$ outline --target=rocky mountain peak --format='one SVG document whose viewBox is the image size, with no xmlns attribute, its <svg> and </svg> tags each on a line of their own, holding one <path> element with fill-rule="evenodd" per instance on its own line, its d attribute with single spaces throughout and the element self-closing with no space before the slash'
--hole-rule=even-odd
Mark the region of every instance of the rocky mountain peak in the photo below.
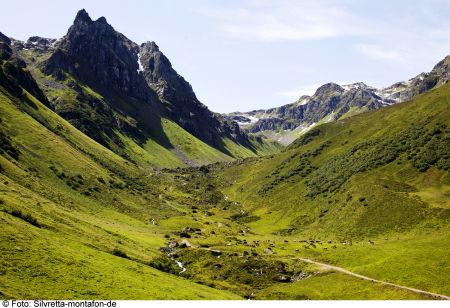
<svg viewBox="0 0 450 308">
<path fill-rule="evenodd" d="M 283 131 L 304 132 L 318 123 L 333 121 L 339 119 L 345 115 L 350 116 L 368 110 L 378 109 L 393 104 L 407 101 L 416 96 L 450 81 L 450 55 L 436 64 L 430 73 L 422 73 L 408 80 L 395 83 L 389 87 L 379 88 L 369 86 L 362 82 L 340 85 L 333 83 L 327 83 L 318 88 L 313 96 L 302 96 L 294 103 L 285 105 L 280 107 L 241 113 L 241 112 L 231 113 L 230 118 L 238 121 L 241 126 L 251 133 L 257 133 L 266 132 L 267 137 L 281 136 Z M 298 135 L 286 135 L 289 136 L 281 141 L 287 144 L 296 138 L 290 138 Z"/>
<path fill-rule="evenodd" d="M 114 31 L 113 26 L 109 25 L 105 17 L 101 17 L 94 21 L 84 9 L 81 9 L 77 14 L 75 18 L 72 26 L 71 29 L 74 30 L 82 31 L 83 30 L 87 31 L 91 30 L 92 27 L 100 27 L 106 30 Z M 71 32 L 70 29 L 69 32 Z"/>
<path fill-rule="evenodd" d="M 105 17 L 103 17 L 103 16 L 99 18 L 95 21 L 98 23 L 103 23 L 108 24 L 108 23 Z"/>
<path fill-rule="evenodd" d="M 111 27 L 103 16 L 94 22 L 85 10 L 80 10 L 77 14 L 73 24 L 69 29 L 67 33 L 61 40 L 56 51 L 52 55 L 44 64 L 44 71 L 53 74 L 58 77 L 62 77 L 61 71 L 64 71 L 87 83 L 95 77 L 102 87 L 101 91 L 111 95 L 111 90 L 142 100 L 149 101 L 153 95 L 146 82 L 139 73 L 138 54 L 139 46 Z"/>
<path fill-rule="evenodd" d="M 437 84 L 440 85 L 449 82 L 450 78 L 450 55 L 448 56 L 447 56 L 437 64 L 436 64 L 431 72 L 431 74 L 436 76 L 438 80 L 437 79 Z"/>
<path fill-rule="evenodd" d="M 33 107 L 34 103 L 24 94 L 23 88 L 26 90 L 46 105 L 50 107 L 47 99 L 28 70 L 26 69 L 26 63 L 18 55 L 11 45 L 13 41 L 2 33 L 0 31 L 0 86 L 2 87 L 19 98 L 28 101 Z"/>
<path fill-rule="evenodd" d="M 159 52 L 159 46 L 153 41 L 148 41 L 142 44 L 141 43 L 141 48 L 145 49 L 148 52 Z"/>
<path fill-rule="evenodd" d="M 41 53 L 53 50 L 55 49 L 58 42 L 56 39 L 39 37 L 40 36 L 33 36 L 28 39 L 28 40 L 24 42 L 19 40 L 11 39 L 11 45 L 15 48 L 13 49 L 21 51 L 24 50 L 30 50 L 35 51 Z"/>
<path fill-rule="evenodd" d="M 74 24 L 79 23 L 87 23 L 92 22 L 92 20 L 89 15 L 85 9 L 81 9 L 81 10 L 77 12 L 74 22 Z"/>
<path fill-rule="evenodd" d="M 81 36 L 88 36 L 93 38 L 95 37 L 99 38 L 98 43 L 103 43 L 98 36 L 105 36 L 101 39 L 104 39 L 109 37 L 110 39 L 120 37 L 125 40 L 132 44 L 126 37 L 115 31 L 115 30 L 107 21 L 105 17 L 101 17 L 94 21 L 90 17 L 87 12 L 83 9 L 78 12 L 72 25 L 69 29 L 66 35 L 62 40 L 70 41 L 75 39 Z M 134 43 L 135 47 L 138 46 Z"/>
<path fill-rule="evenodd" d="M 172 81 L 177 83 L 177 87 L 183 87 L 185 91 L 192 91 L 191 86 L 174 70 L 170 61 L 159 49 L 155 42 L 146 42 L 141 45 L 140 50 L 140 60 L 144 69 L 144 75 L 148 82 L 152 84 L 156 83 L 159 81 Z"/>
<path fill-rule="evenodd" d="M 9 45 L 10 43 L 11 45 L 11 41 L 10 38 L 5 35 L 1 32 L 0 33 L 0 41 L 2 41 Z"/>
<path fill-rule="evenodd" d="M 168 104 L 169 116 L 182 126 L 185 129 L 205 142 L 216 147 L 221 147 L 220 136 L 226 136 L 242 144 L 247 143 L 247 137 L 241 133 L 238 125 L 234 122 L 228 121 L 220 115 L 213 113 L 204 105 L 198 100 L 190 84 L 180 75 L 176 71 L 169 60 L 160 50 L 156 43 L 151 41 L 141 44 L 139 52 L 139 62 L 142 66 L 143 70 L 143 75 L 148 84 L 158 95 L 160 100 Z"/>
<path fill-rule="evenodd" d="M 139 45 L 133 42 L 110 26 L 103 16 L 93 22 L 85 10 L 81 10 L 77 14 L 73 24 L 58 44 L 56 49 L 47 61 L 42 63 L 42 69 L 44 73 L 51 74 L 59 80 L 72 78 L 87 85 L 103 96 L 112 109 L 127 110 L 127 115 L 131 115 L 139 127 L 145 132 L 151 133 L 149 121 L 149 113 L 167 116 L 193 135 L 212 146 L 229 155 L 223 144 L 223 138 L 229 138 L 245 146 L 249 144 L 248 137 L 240 131 L 238 125 L 212 112 L 198 100 L 190 84 L 176 72 L 168 58 L 161 52 L 157 44 L 151 41 Z"/>
<path fill-rule="evenodd" d="M 7 59 L 8 59 L 11 57 L 12 53 L 11 45 L 11 41 L 7 36 L 0 32 L 0 60 Z"/>
<path fill-rule="evenodd" d="M 325 95 L 335 92 L 340 93 L 344 92 L 344 88 L 343 88 L 339 85 L 335 83 L 326 83 L 318 88 L 315 93 L 314 96 L 318 96 Z"/>
<path fill-rule="evenodd" d="M 358 82 L 349 84 L 341 85 L 342 88 L 347 91 L 356 90 L 374 90 L 374 88 L 365 84 L 366 83 L 361 82 Z"/>
</svg>

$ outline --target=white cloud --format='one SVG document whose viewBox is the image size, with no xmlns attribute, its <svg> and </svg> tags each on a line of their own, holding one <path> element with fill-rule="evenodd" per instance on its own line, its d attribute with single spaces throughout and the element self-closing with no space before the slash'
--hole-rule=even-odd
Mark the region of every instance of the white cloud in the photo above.
<svg viewBox="0 0 450 308">
<path fill-rule="evenodd" d="M 450 52 L 450 41 L 447 34 L 450 30 L 450 22 L 441 16 L 436 0 L 413 4 L 408 8 L 404 8 L 400 14 L 394 11 L 390 14 L 385 12 L 379 14 L 360 10 L 365 6 L 359 2 L 345 1 L 317 0 L 313 1 L 301 0 L 242 0 L 239 7 L 235 7 L 216 5 L 207 9 L 198 9 L 197 12 L 212 19 L 216 27 L 222 35 L 232 39 L 269 42 L 319 40 L 334 38 L 351 38 L 355 51 L 367 58 L 378 61 L 393 62 L 404 65 L 423 62 L 425 58 L 438 58 Z"/>
<path fill-rule="evenodd" d="M 216 9 L 202 10 L 201 13 L 212 18 L 218 22 L 218 29 L 228 37 L 240 39 L 267 41 L 294 40 L 298 41 L 316 39 L 320 39 L 361 34 L 363 29 L 368 27 L 360 27 L 362 20 L 358 20 L 341 7 L 336 6 L 334 3 L 322 0 L 318 1 L 300 1 L 287 0 L 283 1 L 250 1 L 244 2 L 244 7 L 233 9 Z"/>
<path fill-rule="evenodd" d="M 366 56 L 372 59 L 379 60 L 384 60 L 402 62 L 404 58 L 402 56 L 401 52 L 388 48 L 374 44 L 356 44 L 355 47 L 357 51 Z"/>
</svg>

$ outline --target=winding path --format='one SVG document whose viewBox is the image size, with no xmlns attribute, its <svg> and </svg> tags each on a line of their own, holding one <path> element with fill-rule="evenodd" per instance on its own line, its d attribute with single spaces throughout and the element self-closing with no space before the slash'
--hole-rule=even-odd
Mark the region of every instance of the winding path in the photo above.
<svg viewBox="0 0 450 308">
<path fill-rule="evenodd" d="M 428 295 L 442 300 L 450 300 L 449 296 L 433 293 L 418 289 L 412 288 L 391 283 L 382 281 L 352 272 L 343 268 L 315 261 L 305 258 L 296 258 L 304 262 L 314 264 L 320 266 L 325 269 L 330 269 L 349 275 L 362 279 L 370 281 L 379 283 L 383 285 L 387 285 L 406 290 L 414 292 Z"/>
</svg>

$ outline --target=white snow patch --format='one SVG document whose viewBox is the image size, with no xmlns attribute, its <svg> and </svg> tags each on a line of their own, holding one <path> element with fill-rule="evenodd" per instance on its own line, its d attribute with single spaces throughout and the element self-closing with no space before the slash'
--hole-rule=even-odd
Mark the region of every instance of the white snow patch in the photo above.
<svg viewBox="0 0 450 308">
<path fill-rule="evenodd" d="M 346 91 L 348 91 L 354 88 L 355 87 L 351 84 L 346 84 L 348 85 L 341 85 L 342 88 Z"/>
<path fill-rule="evenodd" d="M 250 120 L 250 122 L 243 122 L 235 121 L 237 122 L 239 126 L 244 126 L 253 124 L 259 121 L 259 118 L 252 116 L 243 116 Z"/>
<path fill-rule="evenodd" d="M 54 46 L 61 40 L 59 39 L 56 40 L 52 43 L 51 44 L 52 47 L 56 47 Z"/>
<path fill-rule="evenodd" d="M 258 122 L 259 120 L 259 118 L 252 116 L 247 117 L 250 119 L 250 123 L 252 124 Z"/>
<path fill-rule="evenodd" d="M 138 67 L 137 71 L 138 73 L 141 72 L 145 71 L 144 70 L 144 69 L 141 62 L 141 57 L 139 53 L 138 54 L 138 61 L 137 61 L 139 69 Z"/>
<path fill-rule="evenodd" d="M 301 102 L 300 100 L 298 104 L 300 105 L 304 105 L 308 103 L 309 101 L 309 99 L 307 98 L 302 99 Z"/>
<path fill-rule="evenodd" d="M 300 135 L 307 132 L 308 131 L 312 128 L 318 123 L 314 122 L 309 125 L 305 124 L 303 124 L 297 127 L 295 130 L 299 130 L 298 133 L 298 135 Z"/>
</svg>

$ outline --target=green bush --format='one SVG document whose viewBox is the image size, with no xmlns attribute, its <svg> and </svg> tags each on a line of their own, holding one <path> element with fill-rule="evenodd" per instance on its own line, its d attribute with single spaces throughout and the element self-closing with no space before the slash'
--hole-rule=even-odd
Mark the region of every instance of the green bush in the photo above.
<svg viewBox="0 0 450 308">
<path fill-rule="evenodd" d="M 39 228 L 41 227 L 36 218 L 35 218 L 30 214 L 25 214 L 20 211 L 21 210 L 15 210 L 15 209 L 11 211 L 8 213 L 15 217 L 19 218 L 30 224 Z"/>
<path fill-rule="evenodd" d="M 148 264 L 148 265 L 154 268 L 167 273 L 178 274 L 180 273 L 181 269 L 177 266 L 173 260 L 165 256 L 161 256 L 151 260 Z"/>
<path fill-rule="evenodd" d="M 18 160 L 20 152 L 13 144 L 12 141 L 6 134 L 0 126 L 0 154 L 6 154 L 10 156 L 16 160 Z"/>
<path fill-rule="evenodd" d="M 124 252 L 117 248 L 115 248 L 112 250 L 112 254 L 115 256 L 122 257 L 120 258 L 130 259 L 128 255 Z"/>
<path fill-rule="evenodd" d="M 429 129 L 426 127 L 427 119 L 422 122 L 411 126 L 395 136 L 362 143 L 356 145 L 347 152 L 341 155 L 332 158 L 311 173 L 306 182 L 310 190 L 308 196 L 313 197 L 319 194 L 335 191 L 356 173 L 368 171 L 385 165 L 397 160 L 400 156 L 404 154 L 414 167 L 423 172 L 427 170 L 432 166 L 445 170 L 450 170 L 450 131 L 445 125 L 437 124 Z"/>
</svg>

